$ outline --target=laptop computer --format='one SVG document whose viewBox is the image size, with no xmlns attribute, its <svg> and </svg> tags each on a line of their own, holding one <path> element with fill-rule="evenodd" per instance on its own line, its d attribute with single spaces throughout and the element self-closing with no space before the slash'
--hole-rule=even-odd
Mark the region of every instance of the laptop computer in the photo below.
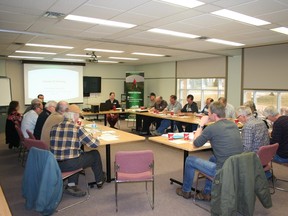
<svg viewBox="0 0 288 216">
<path fill-rule="evenodd" d="M 105 103 L 100 103 L 100 111 L 109 111 L 111 109 L 109 105 Z"/>
</svg>

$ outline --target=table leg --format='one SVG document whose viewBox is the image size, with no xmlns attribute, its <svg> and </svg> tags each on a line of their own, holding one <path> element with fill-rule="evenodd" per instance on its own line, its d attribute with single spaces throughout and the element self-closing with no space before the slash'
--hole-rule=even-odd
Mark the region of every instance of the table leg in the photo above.
<svg viewBox="0 0 288 216">
<path fill-rule="evenodd" d="M 108 144 L 105 146 L 106 150 L 106 172 L 107 178 L 106 182 L 110 183 L 110 182 L 114 180 L 114 179 L 111 178 L 111 149 L 110 144 Z M 96 184 L 95 180 L 94 182 L 89 182 L 88 185 L 89 186 L 92 188 L 95 186 L 93 185 L 97 185 Z"/>
<path fill-rule="evenodd" d="M 110 144 L 108 145 L 106 145 L 106 168 L 107 182 L 110 183 L 112 179 L 111 178 L 111 151 Z"/>
<path fill-rule="evenodd" d="M 107 116 L 108 115 L 104 114 L 104 126 L 107 126 Z"/>
<path fill-rule="evenodd" d="M 189 154 L 189 152 L 184 150 L 183 161 L 183 178 L 184 180 L 185 166 L 185 161 Z M 175 183 L 182 186 L 183 184 L 183 183 L 175 179 L 171 178 L 170 177 L 170 182 L 171 184 Z"/>
</svg>

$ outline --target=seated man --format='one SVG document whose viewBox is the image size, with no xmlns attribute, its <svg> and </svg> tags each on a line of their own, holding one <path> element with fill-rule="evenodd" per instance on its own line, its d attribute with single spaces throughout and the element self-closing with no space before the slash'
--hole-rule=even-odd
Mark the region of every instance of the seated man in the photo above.
<svg viewBox="0 0 288 216">
<path fill-rule="evenodd" d="M 190 95 L 187 96 L 187 105 L 186 103 L 182 109 L 181 108 L 181 113 L 187 114 L 190 113 L 198 113 L 198 108 L 197 103 L 194 102 L 194 96 L 190 94 Z M 191 124 L 177 121 L 175 123 L 177 127 L 179 132 L 183 132 L 183 126 L 185 126 L 185 132 L 191 132 L 197 129 L 197 125 L 195 124 Z"/>
<path fill-rule="evenodd" d="M 68 111 L 69 103 L 65 101 L 59 101 L 56 106 L 55 110 L 52 114 L 48 116 L 42 128 L 41 135 L 41 140 L 49 146 L 50 146 L 50 132 L 53 126 L 57 124 L 58 124 L 64 120 L 64 113 Z"/>
<path fill-rule="evenodd" d="M 288 128 L 288 116 L 281 116 L 275 107 L 271 106 L 269 106 L 264 109 L 264 116 L 273 123 L 273 127 L 271 135 L 270 144 L 279 143 L 279 146 L 276 154 L 273 159 L 275 162 L 280 163 L 288 163 L 288 132 L 287 134 Z"/>
<path fill-rule="evenodd" d="M 182 107 L 182 105 L 177 100 L 177 96 L 175 95 L 171 95 L 170 98 L 170 102 L 168 106 L 164 109 L 164 112 L 174 112 L 176 114 L 180 112 Z M 156 131 L 151 131 L 150 133 L 153 135 L 157 136 L 162 135 L 169 126 L 171 126 L 171 120 L 165 119 L 163 119 L 160 125 Z M 173 128 L 172 129 L 173 131 Z"/>
<path fill-rule="evenodd" d="M 205 104 L 205 105 L 201 112 L 202 113 L 205 115 L 208 115 L 208 108 L 211 103 L 215 101 L 211 98 L 207 98 Z"/>
<path fill-rule="evenodd" d="M 158 128 L 161 122 L 161 119 L 147 116 L 143 117 L 143 126 L 141 132 L 143 134 L 149 134 L 150 132 L 150 130 L 149 129 L 151 124 L 155 122 L 156 124 L 156 128 Z M 166 108 L 168 104 L 167 103 L 162 97 L 163 96 L 157 96 L 155 100 L 155 104 L 149 110 L 149 112 L 161 112 Z M 137 116 L 138 118 L 138 115 Z"/>
<path fill-rule="evenodd" d="M 51 113 L 55 112 L 56 106 L 57 106 L 57 102 L 55 101 L 49 101 L 45 104 L 45 108 L 43 108 L 43 110 L 39 115 L 37 119 L 37 120 L 34 131 L 34 135 L 37 140 L 40 140 L 43 126 L 45 122 Z"/>
<path fill-rule="evenodd" d="M 203 116 L 200 121 L 199 125 L 194 137 L 194 146 L 199 147 L 204 145 L 209 140 L 215 157 L 216 163 L 209 161 L 193 156 L 187 156 L 185 164 L 185 170 L 183 183 L 183 187 L 176 190 L 177 195 L 182 196 L 187 199 L 192 198 L 191 188 L 194 178 L 195 171 L 198 170 L 210 176 L 215 176 L 216 170 L 221 169 L 226 159 L 233 155 L 239 154 L 243 152 L 243 147 L 241 139 L 239 130 L 235 123 L 226 119 L 225 118 L 225 106 L 218 102 L 213 102 L 209 107 L 208 116 Z M 203 193 L 198 193 L 196 197 L 198 199 L 207 200 L 211 200 L 211 192 L 212 182 L 206 178 L 205 187 Z M 203 130 L 204 126 L 209 122 L 216 122 L 208 126 Z"/>
<path fill-rule="evenodd" d="M 110 92 L 109 97 L 109 99 L 104 102 L 109 106 L 111 110 L 114 109 L 119 108 L 120 106 L 119 101 L 115 99 L 115 92 Z M 116 124 L 119 118 L 119 115 L 117 114 L 108 114 L 106 115 L 107 119 L 108 123 L 109 123 L 110 127 L 115 128 L 115 124 Z"/>
<path fill-rule="evenodd" d="M 52 127 L 50 134 L 50 149 L 53 154 L 58 162 L 60 168 L 62 172 L 71 171 L 81 168 L 86 169 L 84 168 L 90 167 L 92 168 L 97 186 L 100 190 L 106 180 L 106 178 L 102 170 L 102 165 L 101 158 L 99 153 L 96 149 L 97 148 L 99 144 L 99 140 L 93 136 L 88 132 L 77 124 L 80 114 L 81 110 L 77 105 L 71 104 L 68 109 L 68 112 L 64 113 L 64 121 Z M 79 174 L 75 174 L 68 178 L 68 184 L 65 189 L 70 194 L 74 196 L 85 196 L 86 192 L 81 190 L 77 187 Z M 81 145 L 86 145 L 91 148 L 95 148 L 94 150 L 87 152 L 81 152 Z"/>
<path fill-rule="evenodd" d="M 225 97 L 221 97 L 217 100 L 225 106 L 226 119 L 227 118 L 231 118 L 235 119 L 236 118 L 235 109 L 232 104 L 227 103 L 227 99 Z"/>
<path fill-rule="evenodd" d="M 237 119 L 244 125 L 241 131 L 242 140 L 245 153 L 246 152 L 253 152 L 257 153 L 257 152 L 261 146 L 268 145 L 270 141 L 269 139 L 269 135 L 268 130 L 264 122 L 260 119 L 254 117 L 251 108 L 247 106 L 240 106 L 237 110 Z"/>
<path fill-rule="evenodd" d="M 148 130 L 143 130 L 142 126 L 143 124 L 143 119 L 147 118 L 146 117 L 139 115 L 137 116 L 136 117 L 136 130 L 138 131 L 142 131 L 139 133 L 144 134 L 148 134 L 146 133 L 150 131 L 149 130 L 147 131 Z M 149 96 L 148 95 L 149 100 L 148 102 L 147 109 L 150 110 L 153 106 L 154 108 L 154 106 L 156 102 L 156 97 L 155 93 L 151 92 Z M 149 128 L 150 124 L 148 127 Z"/>
<path fill-rule="evenodd" d="M 29 137 L 26 131 L 27 129 L 31 132 L 34 133 L 35 126 L 39 115 L 42 111 L 43 110 L 43 106 L 42 101 L 41 101 L 38 99 L 34 99 L 31 101 L 31 105 L 26 110 L 28 111 L 24 114 L 23 119 L 21 125 L 21 129 L 23 134 L 25 138 L 27 138 Z"/>
</svg>

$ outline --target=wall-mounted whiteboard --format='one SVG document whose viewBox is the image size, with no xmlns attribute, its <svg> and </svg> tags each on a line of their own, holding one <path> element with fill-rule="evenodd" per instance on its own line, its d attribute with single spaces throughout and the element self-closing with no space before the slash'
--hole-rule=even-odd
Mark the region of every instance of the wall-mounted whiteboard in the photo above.
<svg viewBox="0 0 288 216">
<path fill-rule="evenodd" d="M 10 79 L 5 77 L 0 77 L 0 92 L 1 90 L 0 97 L 0 106 L 9 106 L 9 102 L 10 103 L 12 99 L 11 92 Z"/>
</svg>

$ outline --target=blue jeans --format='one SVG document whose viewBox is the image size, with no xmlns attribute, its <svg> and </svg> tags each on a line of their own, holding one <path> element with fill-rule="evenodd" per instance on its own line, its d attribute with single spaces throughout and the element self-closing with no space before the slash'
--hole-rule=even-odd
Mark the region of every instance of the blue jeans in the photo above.
<svg viewBox="0 0 288 216">
<path fill-rule="evenodd" d="M 276 154 L 273 159 L 273 161 L 275 161 L 277 163 L 288 163 L 288 158 L 283 158 Z"/>
<path fill-rule="evenodd" d="M 171 127 L 171 121 L 166 119 L 163 119 L 161 122 L 161 123 L 158 129 L 157 130 L 158 133 L 164 134 L 166 128 L 167 129 L 170 125 Z"/>
<path fill-rule="evenodd" d="M 188 156 L 186 159 L 185 166 L 185 170 L 183 184 L 182 190 L 185 192 L 190 192 L 193 182 L 194 178 L 195 170 L 198 170 L 210 176 L 215 176 L 216 172 L 216 163 L 209 161 L 193 156 Z M 203 192 L 205 194 L 211 194 L 212 184 L 211 180 L 206 179 L 205 184 L 205 186 Z M 211 158 L 214 162 L 215 157 L 213 156 Z"/>
</svg>

